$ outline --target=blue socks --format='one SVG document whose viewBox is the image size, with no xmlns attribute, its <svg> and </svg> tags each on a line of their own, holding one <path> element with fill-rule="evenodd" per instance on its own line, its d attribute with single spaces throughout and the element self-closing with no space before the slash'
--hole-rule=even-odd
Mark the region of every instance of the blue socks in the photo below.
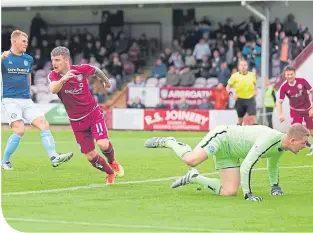
<svg viewBox="0 0 313 233">
<path fill-rule="evenodd" d="M 52 160 L 58 155 L 55 149 L 55 142 L 50 130 L 42 130 L 41 132 L 40 130 L 40 135 L 42 143 L 48 153 L 50 160 Z"/>
<path fill-rule="evenodd" d="M 11 161 L 10 160 L 10 158 L 16 149 L 19 144 L 22 137 L 15 133 L 13 133 L 9 138 L 7 142 L 7 144 L 4 153 L 3 162 Z"/>
</svg>

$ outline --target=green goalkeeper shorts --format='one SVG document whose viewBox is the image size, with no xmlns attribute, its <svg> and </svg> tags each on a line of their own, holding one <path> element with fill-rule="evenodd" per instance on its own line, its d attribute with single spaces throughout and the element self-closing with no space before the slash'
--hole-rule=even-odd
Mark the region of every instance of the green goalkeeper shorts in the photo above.
<svg viewBox="0 0 313 233">
<path fill-rule="evenodd" d="M 229 157 L 227 158 L 220 158 L 213 156 L 215 165 L 215 169 L 218 170 L 225 169 L 229 168 L 240 167 L 240 159 L 238 158 Z"/>
<path fill-rule="evenodd" d="M 201 147 L 205 150 L 208 157 L 213 157 L 215 165 L 216 170 L 217 170 L 236 167 L 240 167 L 240 160 L 237 158 L 231 157 L 229 154 L 229 150 L 227 142 L 227 126 L 219 126 L 209 132 L 201 141 L 197 146 L 197 147 Z"/>
</svg>

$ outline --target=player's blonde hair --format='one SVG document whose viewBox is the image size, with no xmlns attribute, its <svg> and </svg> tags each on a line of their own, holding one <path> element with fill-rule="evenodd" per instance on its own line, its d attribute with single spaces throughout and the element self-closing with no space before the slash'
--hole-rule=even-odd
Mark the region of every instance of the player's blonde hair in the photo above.
<svg viewBox="0 0 313 233">
<path fill-rule="evenodd" d="M 299 123 L 295 123 L 297 124 L 294 124 L 288 129 L 287 134 L 289 138 L 293 138 L 297 140 L 301 140 L 304 136 L 308 136 L 310 135 L 308 130 L 301 124 Z"/>
<path fill-rule="evenodd" d="M 26 36 L 24 37 L 28 38 L 28 36 L 25 32 L 18 30 L 14 30 L 11 34 L 11 40 L 12 40 L 22 35 L 22 36 Z"/>
<path fill-rule="evenodd" d="M 70 58 L 70 53 L 69 49 L 63 46 L 59 46 L 55 48 L 51 51 L 51 55 L 52 57 L 57 56 L 64 56 L 62 57 Z"/>
<path fill-rule="evenodd" d="M 286 66 L 283 71 L 283 72 L 290 71 L 296 72 L 296 68 L 293 66 L 291 65 Z"/>
</svg>

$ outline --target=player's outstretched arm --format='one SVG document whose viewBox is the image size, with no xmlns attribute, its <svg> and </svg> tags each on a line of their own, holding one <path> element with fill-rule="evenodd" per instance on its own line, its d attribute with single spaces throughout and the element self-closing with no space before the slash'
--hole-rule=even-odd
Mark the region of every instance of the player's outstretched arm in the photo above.
<svg viewBox="0 0 313 233">
<path fill-rule="evenodd" d="M 283 114 L 283 102 L 280 100 L 278 100 L 276 106 L 277 106 L 277 110 L 279 117 L 280 122 L 286 121 L 285 120 L 285 118 Z"/>
<path fill-rule="evenodd" d="M 273 195 L 283 195 L 284 193 L 280 187 L 279 186 L 279 160 L 281 156 L 281 154 L 276 156 L 270 157 L 267 160 L 267 170 L 271 188 L 270 194 Z"/>
<path fill-rule="evenodd" d="M 273 138 L 269 135 L 264 135 L 256 140 L 253 146 L 250 150 L 248 154 L 241 165 L 240 169 L 241 183 L 241 184 L 243 191 L 246 200 L 261 201 L 263 200 L 263 198 L 254 196 L 252 194 L 251 184 L 252 170 L 254 166 L 262 156 L 266 156 L 266 152 L 267 154 L 273 146 L 277 145 L 277 144 L 280 140 L 273 142 Z"/>
<path fill-rule="evenodd" d="M 252 170 L 254 166 L 262 155 L 262 152 L 259 145 L 256 142 L 253 147 L 250 150 L 248 154 L 241 165 L 240 169 L 241 183 L 245 200 L 258 201 L 262 201 L 263 199 L 264 198 L 254 196 L 252 193 L 251 184 L 251 176 Z"/>
<path fill-rule="evenodd" d="M 96 67 L 95 66 L 95 71 L 94 76 L 95 76 L 100 79 L 101 79 L 104 84 L 105 84 L 105 87 L 110 88 L 111 86 L 111 84 L 107 74 L 106 73 L 108 72 L 105 72 L 100 69 Z"/>
<path fill-rule="evenodd" d="M 74 74 L 70 71 L 66 73 L 61 79 L 56 81 L 52 81 L 50 84 L 50 90 L 53 94 L 57 94 L 62 88 L 64 83 L 69 79 L 75 76 L 74 75 Z M 50 77 L 47 78 L 50 80 Z"/>
</svg>

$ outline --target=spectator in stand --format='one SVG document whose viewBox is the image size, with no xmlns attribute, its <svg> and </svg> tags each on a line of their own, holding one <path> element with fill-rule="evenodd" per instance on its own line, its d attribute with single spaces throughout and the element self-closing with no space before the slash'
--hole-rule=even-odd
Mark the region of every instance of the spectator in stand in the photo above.
<svg viewBox="0 0 313 233">
<path fill-rule="evenodd" d="M 211 56 L 211 51 L 210 47 L 208 43 L 205 43 L 205 42 L 204 38 L 201 38 L 198 44 L 196 44 L 193 54 L 198 62 L 201 62 L 204 55 L 205 56 Z"/>
<path fill-rule="evenodd" d="M 162 61 L 166 66 L 168 69 L 170 65 L 170 61 L 169 60 L 172 54 L 171 49 L 169 48 L 165 48 L 164 53 L 161 53 L 161 57 Z"/>
<path fill-rule="evenodd" d="M 111 34 L 107 34 L 105 42 L 105 46 L 107 50 L 108 54 L 110 54 L 114 52 L 115 50 L 114 42 Z"/>
<path fill-rule="evenodd" d="M 257 30 L 255 30 L 253 22 L 249 22 L 247 25 L 245 32 L 245 37 L 246 37 L 248 41 L 255 41 L 257 39 L 258 35 Z"/>
<path fill-rule="evenodd" d="M 226 60 L 226 56 L 225 47 L 224 46 L 220 46 L 218 49 L 220 56 L 221 61 L 225 61 Z"/>
<path fill-rule="evenodd" d="M 210 77 L 214 77 L 214 78 L 218 77 L 218 75 L 220 71 L 220 67 L 215 64 L 217 63 L 212 63 L 212 66 L 210 70 L 209 71 L 209 75 Z"/>
<path fill-rule="evenodd" d="M 80 40 L 80 38 L 77 34 L 76 36 L 74 36 L 72 41 L 69 47 L 69 49 L 71 52 L 71 57 L 75 64 L 77 64 L 76 60 L 77 61 L 80 60 L 81 53 L 83 52 L 83 48 L 82 44 Z"/>
<path fill-rule="evenodd" d="M 307 33 L 304 33 L 304 37 L 302 45 L 304 49 L 312 40 L 312 37 L 310 33 L 309 32 L 305 32 Z"/>
<path fill-rule="evenodd" d="M 179 100 L 181 101 L 177 104 L 176 108 L 177 106 L 177 109 L 190 109 L 191 107 L 187 102 L 185 97 L 183 97 Z"/>
<path fill-rule="evenodd" d="M 308 33 L 308 29 L 304 24 L 300 24 L 298 29 L 297 36 L 300 40 L 303 40 L 304 39 L 304 35 L 307 31 Z"/>
<path fill-rule="evenodd" d="M 34 37 L 31 41 L 31 43 L 27 50 L 28 53 L 33 55 L 34 53 L 35 55 L 36 49 L 39 49 L 38 42 L 36 38 Z"/>
<path fill-rule="evenodd" d="M 99 26 L 99 33 L 100 39 L 101 41 L 105 41 L 106 36 L 111 32 L 110 25 L 108 21 L 108 15 L 107 13 L 103 13 L 101 18 L 101 22 Z"/>
<path fill-rule="evenodd" d="M 94 45 L 95 49 L 96 52 L 99 51 L 102 45 L 100 40 L 98 38 L 95 42 L 95 47 Z"/>
<path fill-rule="evenodd" d="M 32 69 L 35 70 L 42 69 L 44 67 L 45 63 L 43 59 L 41 53 L 41 51 L 38 47 L 35 51 L 35 53 L 33 57 L 33 62 Z"/>
<path fill-rule="evenodd" d="M 207 79 L 210 77 L 210 65 L 211 67 L 209 60 L 208 61 L 208 56 L 203 56 L 202 61 L 198 64 L 198 68 L 199 72 L 197 75 L 199 77 L 203 77 Z"/>
<path fill-rule="evenodd" d="M 123 67 L 124 72 L 125 76 L 130 76 L 134 74 L 135 70 L 135 66 L 130 60 L 126 59 L 124 60 L 126 61 L 123 61 L 124 66 Z M 139 71 L 138 69 L 137 73 Z"/>
<path fill-rule="evenodd" d="M 143 87 L 145 84 L 145 80 L 139 75 L 137 75 L 135 79 L 136 80 L 131 81 L 133 82 L 128 83 L 128 86 L 131 87 Z"/>
<path fill-rule="evenodd" d="M 170 68 L 167 74 L 166 78 L 166 82 L 165 84 L 167 87 L 178 86 L 180 82 L 180 78 L 174 66 L 170 66 Z"/>
<path fill-rule="evenodd" d="M 122 63 L 121 63 L 119 58 L 118 55 L 116 55 L 113 57 L 113 61 L 109 64 L 107 68 L 109 73 L 113 75 L 115 78 L 116 79 L 117 89 L 120 90 L 122 86 L 123 80 L 123 68 Z"/>
<path fill-rule="evenodd" d="M 237 72 L 238 72 L 238 71 L 237 67 L 234 67 L 231 72 L 231 74 L 233 74 Z"/>
<path fill-rule="evenodd" d="M 241 59 L 243 59 L 243 56 L 241 51 L 237 51 L 237 53 L 235 57 L 233 57 L 233 62 L 231 66 L 231 67 L 236 68 L 237 68 Z"/>
<path fill-rule="evenodd" d="M 244 47 L 242 51 L 242 54 L 245 56 L 248 63 L 249 70 L 250 69 L 254 66 L 256 67 L 258 72 L 260 72 L 261 64 L 261 49 L 260 47 L 256 45 L 255 41 L 249 41 Z"/>
<path fill-rule="evenodd" d="M 295 36 L 297 34 L 298 30 L 298 25 L 293 14 L 288 14 L 284 22 L 284 31 L 286 32 L 287 36 Z"/>
<path fill-rule="evenodd" d="M 163 64 L 161 59 L 157 59 L 155 64 L 152 68 L 151 76 L 149 77 L 154 77 L 159 79 L 166 76 L 167 70 L 166 66 Z"/>
<path fill-rule="evenodd" d="M 220 70 L 217 75 L 217 77 L 220 83 L 222 83 L 225 88 L 227 85 L 228 79 L 229 79 L 231 74 L 230 70 L 229 70 L 226 62 L 222 62 L 224 63 L 221 63 Z"/>
<path fill-rule="evenodd" d="M 299 55 L 303 48 L 301 45 L 301 44 L 297 37 L 295 36 L 293 39 L 292 47 L 291 51 L 292 49 L 292 59 L 294 59 Z"/>
<path fill-rule="evenodd" d="M 98 52 L 97 50 L 96 57 L 97 61 L 101 64 L 103 63 L 105 59 L 108 59 L 108 56 L 107 51 L 105 47 L 101 46 L 99 50 Z"/>
<path fill-rule="evenodd" d="M 51 50 L 51 46 L 50 46 L 48 41 L 47 40 L 43 40 L 42 43 L 42 45 L 40 49 L 41 49 L 41 54 L 44 61 L 45 62 L 49 61 L 50 54 Z"/>
<path fill-rule="evenodd" d="M 214 107 L 213 103 L 206 98 L 203 98 L 202 101 L 199 106 L 199 109 L 203 110 L 207 110 L 215 108 Z"/>
<path fill-rule="evenodd" d="M 148 45 L 149 43 L 147 38 L 145 34 L 143 34 L 145 33 L 141 34 L 140 39 L 139 37 L 138 43 L 140 47 L 141 48 L 144 55 L 147 56 L 148 56 L 149 50 L 149 45 Z"/>
<path fill-rule="evenodd" d="M 185 86 L 185 87 L 189 86 L 193 86 L 195 82 L 195 78 L 196 80 L 194 73 L 190 70 L 191 69 L 187 67 L 185 68 L 180 71 L 180 75 L 179 76 L 180 80 L 179 85 L 181 86 Z"/>
<path fill-rule="evenodd" d="M 223 83 L 219 83 L 216 88 L 214 88 L 212 92 L 211 99 L 214 103 L 214 109 L 217 110 L 224 110 L 227 108 L 229 97 L 228 93 Z"/>
<path fill-rule="evenodd" d="M 184 63 L 181 55 L 179 52 L 180 51 L 174 51 L 169 60 L 169 63 L 174 65 L 177 70 L 179 70 L 184 67 Z"/>
<path fill-rule="evenodd" d="M 270 24 L 270 41 L 271 41 L 275 40 L 275 36 L 276 32 L 280 33 L 278 32 L 282 31 L 282 26 L 279 18 L 275 18 L 274 22 Z"/>
<path fill-rule="evenodd" d="M 131 104 L 130 108 L 144 109 L 145 107 L 146 106 L 142 103 L 140 98 L 138 97 L 136 97 L 134 102 L 135 103 Z"/>
<path fill-rule="evenodd" d="M 191 49 L 187 49 L 186 52 L 186 54 L 184 58 L 185 66 L 191 67 L 194 59 L 194 56 L 192 55 L 192 51 Z"/>
<path fill-rule="evenodd" d="M 168 108 L 164 103 L 164 101 L 161 97 L 158 104 L 157 104 L 155 108 L 160 109 L 167 109 Z"/>
<path fill-rule="evenodd" d="M 190 67 L 189 65 L 190 70 L 194 73 L 195 77 L 200 77 L 200 70 L 196 60 L 194 58 Z"/>
<path fill-rule="evenodd" d="M 236 46 L 240 51 L 242 51 L 244 46 L 245 46 L 247 41 L 246 42 L 246 37 L 243 35 L 242 34 L 239 38 L 239 41 Z"/>
<path fill-rule="evenodd" d="M 127 50 L 129 46 L 129 40 L 126 38 L 124 33 L 122 32 L 120 32 L 118 38 L 118 39 L 115 44 L 115 48 L 116 48 L 115 52 L 118 52 L 116 53 L 121 54 L 127 52 Z"/>
<path fill-rule="evenodd" d="M 178 53 L 182 53 L 183 51 L 183 50 L 180 44 L 179 45 L 179 41 L 176 39 L 174 39 L 172 43 L 172 51 L 178 51 Z"/>
<path fill-rule="evenodd" d="M 282 73 L 284 69 L 291 61 L 292 57 L 292 46 L 288 38 L 289 37 L 285 37 L 279 46 L 279 51 L 278 49 L 280 60 L 280 69 Z"/>
<path fill-rule="evenodd" d="M 221 67 L 220 66 L 222 62 L 225 62 L 221 59 L 220 54 L 218 50 L 215 50 L 213 53 L 213 57 L 211 61 L 211 64 L 215 63 L 217 67 Z"/>
<path fill-rule="evenodd" d="M 225 56 L 225 60 L 229 66 L 230 65 L 233 63 L 233 58 L 235 55 L 235 51 L 234 44 L 233 40 L 228 40 L 228 45 L 227 50 Z"/>
<path fill-rule="evenodd" d="M 42 39 L 41 34 L 41 29 L 47 29 L 47 23 L 43 19 L 40 14 L 41 13 L 36 13 L 36 16 L 32 19 L 31 23 L 30 32 L 30 37 L 29 39 L 31 42 L 34 37 L 35 37 L 40 43 Z"/>
<path fill-rule="evenodd" d="M 129 60 L 130 61 L 135 65 L 135 72 L 137 72 L 139 68 L 139 58 L 140 52 L 141 52 L 139 47 L 137 43 L 135 42 L 133 42 L 128 52 Z"/>
<path fill-rule="evenodd" d="M 87 42 L 86 46 L 84 48 L 83 53 L 83 57 L 87 59 L 91 59 L 89 58 L 94 55 L 95 54 L 96 54 L 94 49 L 93 47 L 93 43 L 91 42 Z"/>
<path fill-rule="evenodd" d="M 99 64 L 94 56 L 91 56 L 89 61 L 89 65 L 96 66 L 94 67 L 100 68 L 100 62 Z"/>
</svg>

